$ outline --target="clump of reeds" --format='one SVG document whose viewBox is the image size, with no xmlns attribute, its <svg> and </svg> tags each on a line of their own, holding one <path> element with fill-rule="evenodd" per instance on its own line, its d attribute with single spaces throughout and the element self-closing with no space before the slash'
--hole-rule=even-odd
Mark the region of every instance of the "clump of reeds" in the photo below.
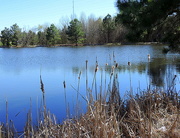
<svg viewBox="0 0 180 138">
<path fill-rule="evenodd" d="M 9 118 L 8 107 L 8 102 L 6 99 L 6 123 L 1 123 L 0 121 L 0 138 L 7 138 L 5 137 L 9 138 L 13 138 L 18 136 L 18 133 L 16 129 L 15 128 L 14 124 L 12 120 L 9 120 L 8 116 Z"/>
<path fill-rule="evenodd" d="M 180 131 L 179 108 L 180 103 L 178 102 L 176 98 L 170 100 L 170 97 L 169 97 L 163 92 L 156 90 L 151 90 L 153 91 L 146 92 L 142 95 L 141 96 L 137 95 L 136 97 L 129 97 L 131 98 L 126 101 L 126 106 L 125 104 L 126 110 L 126 114 L 123 120 L 122 125 L 123 130 L 124 128 L 124 133 L 126 136 L 135 137 L 137 136 L 142 137 L 167 137 L 165 136 L 176 138 L 180 135 Z"/>
<path fill-rule="evenodd" d="M 87 101 L 87 112 L 78 118 L 68 119 L 64 121 L 61 125 L 53 123 L 47 127 L 44 127 L 44 124 L 36 130 L 36 136 L 40 136 L 44 132 L 44 137 L 46 133 L 48 137 L 93 137 L 102 138 L 106 137 L 110 138 L 119 137 L 140 137 L 144 138 L 149 137 L 149 138 L 160 137 L 169 137 L 178 138 L 180 135 L 180 122 L 179 118 L 180 108 L 180 100 L 177 92 L 171 92 L 171 95 L 167 92 L 157 89 L 144 91 L 140 94 L 134 95 L 127 95 L 127 97 L 123 99 L 120 97 L 119 92 L 117 75 L 113 75 L 114 77 L 112 85 L 108 90 L 109 95 L 107 97 L 99 96 L 93 99 L 91 98 L 90 100 L 86 99 Z"/>
<path fill-rule="evenodd" d="M 163 96 L 165 94 L 158 94 L 158 92 L 154 93 L 154 92 L 147 94 L 143 95 L 140 97 L 132 97 L 125 101 L 117 102 L 113 103 L 109 102 L 105 102 L 104 100 L 100 100 L 94 101 L 93 105 L 88 105 L 88 109 L 87 113 L 83 115 L 78 119 L 65 120 L 59 131 L 61 132 L 61 137 L 106 137 L 110 138 L 117 137 L 140 137 L 144 138 L 147 137 L 151 138 L 158 137 L 169 137 L 178 138 L 180 135 L 180 127 L 179 112 L 179 108 L 177 104 L 173 104 L 173 101 L 168 101 L 168 98 Z"/>
</svg>

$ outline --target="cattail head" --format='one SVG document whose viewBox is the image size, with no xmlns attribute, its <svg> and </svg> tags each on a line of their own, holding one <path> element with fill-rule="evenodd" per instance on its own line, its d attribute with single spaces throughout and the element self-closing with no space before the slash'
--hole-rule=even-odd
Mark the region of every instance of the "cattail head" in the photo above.
<svg viewBox="0 0 180 138">
<path fill-rule="evenodd" d="M 98 69 L 98 65 L 96 65 L 95 72 L 97 72 L 99 68 Z"/>
<path fill-rule="evenodd" d="M 110 74 L 113 74 L 115 66 L 113 64 L 112 69 L 112 73 Z"/>
<path fill-rule="evenodd" d="M 65 81 L 63 82 L 64 88 L 66 88 L 66 84 Z"/>
<path fill-rule="evenodd" d="M 44 92 L 45 94 L 44 85 L 40 74 L 40 83 L 41 87 L 40 88 L 43 94 Z"/>
<path fill-rule="evenodd" d="M 118 63 L 116 63 L 115 65 L 116 69 L 118 67 Z"/>
<path fill-rule="evenodd" d="M 80 71 L 78 79 L 80 79 L 81 75 L 82 72 Z"/>
<path fill-rule="evenodd" d="M 128 65 L 131 66 L 131 62 L 128 62 Z"/>
</svg>

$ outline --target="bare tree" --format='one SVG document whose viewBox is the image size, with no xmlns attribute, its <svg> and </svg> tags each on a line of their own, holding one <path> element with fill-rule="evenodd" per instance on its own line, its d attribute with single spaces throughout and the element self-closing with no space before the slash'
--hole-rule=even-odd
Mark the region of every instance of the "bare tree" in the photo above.
<svg viewBox="0 0 180 138">
<path fill-rule="evenodd" d="M 88 25 L 87 20 L 85 13 L 82 12 L 80 16 L 80 19 L 79 19 L 82 25 L 82 27 L 84 34 L 84 43 L 87 43 L 86 39 L 87 33 L 87 29 Z"/>
<path fill-rule="evenodd" d="M 101 29 L 102 31 L 101 27 L 102 25 L 102 21 L 99 17 L 99 19 L 96 19 L 94 15 L 90 15 L 88 19 L 87 35 L 86 37 L 87 39 L 87 43 L 92 44 L 96 44 L 100 43 L 102 38 L 101 37 Z"/>
</svg>

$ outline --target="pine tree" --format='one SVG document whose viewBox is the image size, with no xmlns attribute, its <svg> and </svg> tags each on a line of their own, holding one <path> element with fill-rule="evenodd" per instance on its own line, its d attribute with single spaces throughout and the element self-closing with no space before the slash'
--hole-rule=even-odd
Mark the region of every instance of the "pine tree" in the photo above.
<svg viewBox="0 0 180 138">
<path fill-rule="evenodd" d="M 47 44 L 48 46 L 52 46 L 56 44 L 60 41 L 60 35 L 59 31 L 55 25 L 53 24 L 51 24 L 51 26 L 47 28 L 47 35 L 46 33 Z"/>
<path fill-rule="evenodd" d="M 84 39 L 84 37 L 83 39 L 84 33 L 82 27 L 82 25 L 80 21 L 77 20 L 79 19 L 75 19 L 71 21 L 69 27 L 68 25 L 67 35 L 69 36 L 69 40 L 77 45 L 79 44 L 77 43 L 82 43 Z"/>
</svg>

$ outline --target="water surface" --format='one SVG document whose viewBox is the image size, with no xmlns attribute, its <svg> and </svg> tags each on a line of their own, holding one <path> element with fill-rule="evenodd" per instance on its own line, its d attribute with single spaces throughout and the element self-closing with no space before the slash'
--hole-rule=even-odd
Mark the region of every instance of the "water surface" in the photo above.
<svg viewBox="0 0 180 138">
<path fill-rule="evenodd" d="M 41 106 L 42 94 L 40 87 L 40 73 L 44 84 L 47 107 L 51 112 L 55 114 L 60 122 L 66 117 L 65 94 L 66 92 L 67 101 L 70 107 L 70 114 L 74 115 L 75 114 L 77 99 L 77 90 L 81 95 L 86 96 L 87 87 L 88 88 L 94 91 L 92 92 L 103 90 L 101 91 L 106 91 L 111 80 L 112 66 L 118 65 L 118 67 L 114 69 L 114 73 L 118 78 L 120 93 L 122 97 L 128 92 L 132 90 L 134 94 L 146 89 L 148 87 L 165 89 L 172 84 L 172 80 L 176 74 L 177 76 L 175 84 L 175 88 L 178 92 L 180 89 L 180 55 L 171 53 L 167 54 L 162 54 L 162 46 L 138 45 L 134 46 L 130 45 L 128 46 L 99 46 L 91 47 L 93 46 L 79 47 L 63 47 L 49 48 L 45 47 L 31 48 L 1 48 L 0 51 L 0 122 L 5 122 L 6 108 L 6 101 L 8 101 L 8 107 L 9 119 L 13 120 L 19 132 L 21 131 L 25 123 L 27 113 L 30 107 L 30 100 L 32 104 L 34 120 L 35 123 L 38 108 Z M 86 103 L 80 95 L 78 95 L 78 101 L 80 101 L 79 110 L 83 112 L 85 111 Z M 97 63 L 99 69 L 95 76 L 95 69 Z M 63 82 L 66 81 L 66 90 L 64 90 Z M 86 71 L 86 59 L 88 62 L 88 67 Z M 151 57 L 149 61 L 148 57 L 149 53 Z M 127 65 L 130 61 L 131 66 Z M 103 86 L 102 90 L 99 86 Z"/>
</svg>

